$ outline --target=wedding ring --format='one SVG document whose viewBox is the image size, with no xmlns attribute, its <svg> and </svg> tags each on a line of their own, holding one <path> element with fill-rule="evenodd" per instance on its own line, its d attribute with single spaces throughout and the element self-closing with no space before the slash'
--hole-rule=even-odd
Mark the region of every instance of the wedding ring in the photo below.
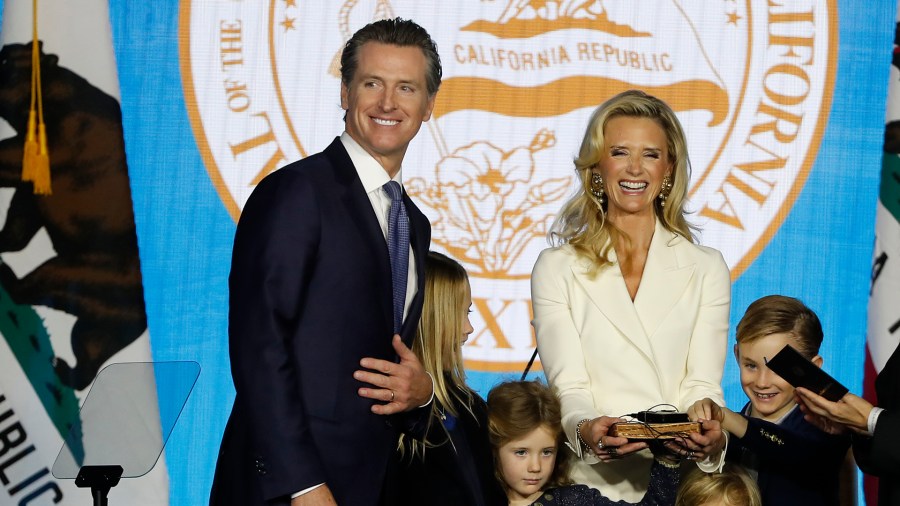
<svg viewBox="0 0 900 506">
<path fill-rule="evenodd" d="M 695 451 L 689 451 L 688 458 L 689 460 L 693 460 L 695 455 L 694 452 Z"/>
<path fill-rule="evenodd" d="M 395 395 L 393 391 L 391 390 L 389 390 L 391 395 L 390 400 L 389 402 L 393 402 L 394 400 Z"/>
<path fill-rule="evenodd" d="M 604 448 L 604 444 L 602 443 L 602 439 L 601 437 L 598 441 L 597 445 L 600 450 L 603 450 Z"/>
</svg>

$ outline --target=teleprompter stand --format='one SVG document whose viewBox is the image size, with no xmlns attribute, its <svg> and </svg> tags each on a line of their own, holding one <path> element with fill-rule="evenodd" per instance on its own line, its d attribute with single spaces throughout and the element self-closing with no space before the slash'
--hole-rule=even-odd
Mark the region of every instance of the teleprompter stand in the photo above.
<svg viewBox="0 0 900 506">
<path fill-rule="evenodd" d="M 201 367 L 194 361 L 179 362 L 152 362 L 110 364 L 99 372 L 80 410 L 80 425 L 73 426 L 52 468 L 52 474 L 59 479 L 74 479 L 76 486 L 91 489 L 94 506 L 108 506 L 108 493 L 123 478 L 142 477 L 154 467 L 198 377 Z"/>
<path fill-rule="evenodd" d="M 81 467 L 75 479 L 76 486 L 83 488 L 91 488 L 94 506 L 108 506 L 108 494 L 111 488 L 118 484 L 124 470 L 121 465 L 87 465 Z"/>
</svg>

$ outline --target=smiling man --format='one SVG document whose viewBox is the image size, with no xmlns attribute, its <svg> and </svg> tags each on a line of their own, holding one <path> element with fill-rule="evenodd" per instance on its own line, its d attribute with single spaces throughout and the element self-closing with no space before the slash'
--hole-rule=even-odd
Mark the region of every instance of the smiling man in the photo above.
<svg viewBox="0 0 900 506">
<path fill-rule="evenodd" d="M 409 143 L 419 130 L 422 122 L 429 121 L 433 107 L 437 84 L 430 81 L 425 73 L 432 65 L 418 46 L 399 46 L 372 41 L 360 46 L 355 60 L 347 63 L 356 67 L 342 72 L 341 103 L 346 112 L 346 134 L 361 148 L 383 167 L 391 178 L 396 177 Z"/>
<path fill-rule="evenodd" d="M 404 422 L 426 415 L 434 385 L 410 349 L 423 304 L 424 261 L 430 244 L 430 224 L 402 189 L 401 166 L 407 147 L 431 113 L 441 78 L 441 66 L 435 43 L 421 26 L 400 18 L 375 22 L 361 29 L 346 43 L 341 60 L 341 105 L 345 112 L 345 132 L 323 151 L 274 172 L 259 184 L 245 206 L 236 231 L 230 279 L 229 344 L 236 399 L 221 445 L 210 501 L 210 505 L 378 505 L 387 462 Z"/>
</svg>

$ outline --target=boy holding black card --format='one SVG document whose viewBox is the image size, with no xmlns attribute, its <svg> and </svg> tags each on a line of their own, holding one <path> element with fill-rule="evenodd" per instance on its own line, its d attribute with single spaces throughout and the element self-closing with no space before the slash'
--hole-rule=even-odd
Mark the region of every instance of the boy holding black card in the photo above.
<svg viewBox="0 0 900 506">
<path fill-rule="evenodd" d="M 747 468 L 756 479 L 766 506 L 789 505 L 839 505 L 839 474 L 850 444 L 849 436 L 825 434 L 805 420 L 795 401 L 793 386 L 769 369 L 767 362 L 787 344 L 821 368 L 823 359 L 817 354 L 824 335 L 817 316 L 799 300 L 784 296 L 772 295 L 757 300 L 750 305 L 737 327 L 737 343 L 734 350 L 740 371 L 742 388 L 750 400 L 738 414 L 707 399 L 699 401 L 688 410 L 701 418 L 719 420 L 731 436 L 725 459 L 738 462 Z"/>
</svg>

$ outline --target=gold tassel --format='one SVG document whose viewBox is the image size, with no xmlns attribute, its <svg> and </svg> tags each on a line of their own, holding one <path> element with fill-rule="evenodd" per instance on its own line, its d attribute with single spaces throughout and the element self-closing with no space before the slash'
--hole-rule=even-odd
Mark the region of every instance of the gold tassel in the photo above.
<svg viewBox="0 0 900 506">
<path fill-rule="evenodd" d="M 42 121 L 39 125 L 39 133 L 38 137 L 39 145 L 39 149 L 35 161 L 33 184 L 34 184 L 34 194 L 41 195 L 52 195 L 50 176 L 49 156 L 47 144 L 45 124 Z"/>
<path fill-rule="evenodd" d="M 25 182 L 34 181 L 36 160 L 39 149 L 36 133 L 37 128 L 36 121 L 36 111 L 32 109 L 29 113 L 29 117 L 27 125 L 27 133 L 23 148 L 23 166 L 21 179 Z"/>
<path fill-rule="evenodd" d="M 40 66 L 40 48 L 38 36 L 38 0 L 33 0 L 32 51 L 31 99 L 26 137 L 23 147 L 23 161 L 22 180 L 33 183 L 33 193 L 39 195 L 51 195 L 51 182 L 49 156 L 46 133 L 46 129 L 43 117 Z"/>
<path fill-rule="evenodd" d="M 37 139 L 36 100 L 37 74 L 39 67 L 39 49 L 35 42 L 37 38 L 36 15 L 36 0 L 34 0 L 33 9 L 33 34 L 31 59 L 30 105 L 27 126 L 26 138 L 23 147 L 23 166 L 21 179 L 25 182 L 34 181 L 36 159 L 39 149 Z"/>
</svg>

